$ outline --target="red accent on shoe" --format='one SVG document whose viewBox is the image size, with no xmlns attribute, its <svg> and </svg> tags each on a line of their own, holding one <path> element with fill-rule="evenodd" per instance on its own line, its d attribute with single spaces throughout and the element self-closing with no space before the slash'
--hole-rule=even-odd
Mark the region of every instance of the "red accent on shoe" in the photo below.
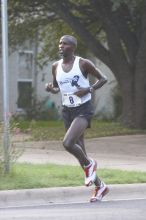
<svg viewBox="0 0 146 220">
<path fill-rule="evenodd" d="M 109 189 L 106 185 L 106 187 L 99 197 L 97 196 L 98 192 L 100 189 L 100 187 L 96 186 L 93 194 L 90 200 L 90 202 L 92 202 L 101 201 L 104 196 L 109 192 Z"/>
<path fill-rule="evenodd" d="M 96 176 L 97 162 L 95 160 L 91 160 L 91 164 L 89 166 L 84 169 L 85 173 L 85 184 L 86 186 L 90 186 L 94 183 Z"/>
</svg>

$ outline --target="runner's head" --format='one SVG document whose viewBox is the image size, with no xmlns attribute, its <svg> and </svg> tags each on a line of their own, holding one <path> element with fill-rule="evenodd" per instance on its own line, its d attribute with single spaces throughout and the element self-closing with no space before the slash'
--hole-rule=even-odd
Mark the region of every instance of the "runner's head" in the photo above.
<svg viewBox="0 0 146 220">
<path fill-rule="evenodd" d="M 77 40 L 74 36 L 70 35 L 63 35 L 60 40 L 63 39 L 65 39 L 68 43 L 72 45 L 76 48 L 77 46 Z"/>
<path fill-rule="evenodd" d="M 77 42 L 76 38 L 70 35 L 65 35 L 61 37 L 59 43 L 59 54 L 63 57 L 67 57 L 71 55 L 71 54 L 73 55 L 77 46 Z"/>
</svg>

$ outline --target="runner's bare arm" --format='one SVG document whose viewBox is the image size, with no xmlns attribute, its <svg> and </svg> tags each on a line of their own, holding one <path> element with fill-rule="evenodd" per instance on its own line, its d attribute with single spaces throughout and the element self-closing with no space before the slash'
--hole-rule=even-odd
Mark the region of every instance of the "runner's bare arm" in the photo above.
<svg viewBox="0 0 146 220">
<path fill-rule="evenodd" d="M 97 68 L 90 60 L 81 58 L 80 63 L 80 68 L 84 76 L 87 77 L 88 73 L 89 74 L 95 77 L 96 78 L 96 82 L 94 84 L 87 88 L 79 88 L 81 89 L 74 94 L 78 96 L 81 97 L 85 95 L 90 92 L 91 93 L 95 90 L 96 90 L 102 87 L 107 81 L 107 77 L 101 73 L 101 71 L 97 69 Z"/>
<path fill-rule="evenodd" d="M 95 90 L 101 88 L 107 81 L 107 77 L 98 69 L 97 68 L 91 61 L 87 59 L 83 59 L 83 62 L 81 59 L 81 68 L 83 68 L 84 72 L 87 74 L 93 75 L 96 79 L 96 81 L 92 86 L 93 89 Z"/>
<path fill-rule="evenodd" d="M 56 74 L 57 62 L 55 62 L 52 66 L 52 71 L 53 83 L 51 82 L 47 84 L 46 85 L 46 91 L 50 92 L 54 94 L 57 94 L 60 90 L 58 86 L 58 84 L 56 80 Z"/>
</svg>

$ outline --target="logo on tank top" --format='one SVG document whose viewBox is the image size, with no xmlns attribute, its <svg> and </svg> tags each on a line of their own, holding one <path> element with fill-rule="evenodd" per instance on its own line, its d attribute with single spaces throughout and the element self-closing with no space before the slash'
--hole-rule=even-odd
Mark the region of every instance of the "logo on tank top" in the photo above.
<svg viewBox="0 0 146 220">
<path fill-rule="evenodd" d="M 78 85 L 79 77 L 78 75 L 75 75 L 72 80 L 71 85 L 76 87 L 79 88 L 80 88 L 80 87 L 79 83 Z"/>
<path fill-rule="evenodd" d="M 79 83 L 78 85 L 79 77 L 80 76 L 76 75 L 72 78 L 74 79 L 67 79 L 64 81 L 60 81 L 59 84 L 61 85 L 65 84 L 70 83 L 73 88 L 74 86 L 78 88 L 80 88 L 80 87 Z"/>
</svg>

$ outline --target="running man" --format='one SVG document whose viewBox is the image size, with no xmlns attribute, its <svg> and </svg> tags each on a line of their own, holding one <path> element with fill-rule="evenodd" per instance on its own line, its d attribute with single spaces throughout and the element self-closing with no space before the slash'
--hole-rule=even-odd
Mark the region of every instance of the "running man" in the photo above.
<svg viewBox="0 0 146 220">
<path fill-rule="evenodd" d="M 107 82 L 107 78 L 99 71 L 91 61 L 75 55 L 75 51 L 77 46 L 77 41 L 75 37 L 69 35 L 65 35 L 60 38 L 59 44 L 59 54 L 61 55 L 62 59 L 52 64 L 52 72 L 53 82 L 48 83 L 46 86 L 46 91 L 56 94 L 60 91 L 62 96 L 62 107 L 63 105 L 62 115 L 64 123 L 66 129 L 66 133 L 63 140 L 63 145 L 66 150 L 74 156 L 76 157 L 84 171 L 85 175 L 85 185 L 88 186 L 95 184 L 95 188 L 92 196 L 90 202 L 101 200 L 104 195 L 108 193 L 109 189 L 104 182 L 100 180 L 96 173 L 97 166 L 97 162 L 93 159 L 88 157 L 85 147 L 84 142 L 84 133 L 86 129 L 90 127 L 91 119 L 93 115 L 93 110 L 91 102 L 91 96 L 95 91 L 103 86 Z M 96 78 L 96 82 L 92 85 L 90 85 L 88 77 L 89 77 L 89 73 Z"/>
</svg>

